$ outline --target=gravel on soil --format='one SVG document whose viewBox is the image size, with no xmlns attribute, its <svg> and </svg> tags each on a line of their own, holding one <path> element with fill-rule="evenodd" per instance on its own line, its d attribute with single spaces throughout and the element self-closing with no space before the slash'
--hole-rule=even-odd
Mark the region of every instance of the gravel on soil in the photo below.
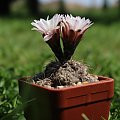
<svg viewBox="0 0 120 120">
<path fill-rule="evenodd" d="M 43 86 L 49 88 L 55 88 L 60 89 L 66 87 L 72 86 L 76 86 L 80 85 L 94 82 L 98 82 L 99 81 L 97 75 L 95 75 L 88 73 L 88 69 L 89 67 L 81 62 L 76 61 L 72 60 L 70 60 L 68 61 L 63 64 L 62 64 L 57 61 L 52 62 L 47 65 L 44 71 L 40 73 L 33 76 L 32 78 L 32 82 L 41 86 Z"/>
</svg>

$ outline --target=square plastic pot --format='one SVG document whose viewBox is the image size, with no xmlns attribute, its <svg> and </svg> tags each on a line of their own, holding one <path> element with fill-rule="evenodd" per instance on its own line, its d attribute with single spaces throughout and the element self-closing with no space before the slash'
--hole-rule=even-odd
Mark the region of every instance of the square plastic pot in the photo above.
<svg viewBox="0 0 120 120">
<path fill-rule="evenodd" d="M 22 100 L 25 105 L 24 110 L 24 115 L 26 119 L 27 120 L 84 120 L 85 116 L 91 120 L 101 120 L 105 119 L 108 120 L 108 116 L 109 116 L 111 97 L 112 98 L 114 94 L 114 83 L 113 79 L 99 76 L 99 82 L 91 83 L 86 84 L 78 86 L 65 88 L 61 89 L 50 89 L 26 82 L 26 78 L 19 79 L 19 92 Z"/>
</svg>

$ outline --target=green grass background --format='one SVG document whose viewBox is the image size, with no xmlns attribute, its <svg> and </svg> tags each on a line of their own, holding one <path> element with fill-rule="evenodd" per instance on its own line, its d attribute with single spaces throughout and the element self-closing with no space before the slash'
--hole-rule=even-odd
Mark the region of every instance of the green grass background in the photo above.
<svg viewBox="0 0 120 120">
<path fill-rule="evenodd" d="M 17 79 L 24 76 L 34 75 L 34 74 L 39 72 L 44 69 L 45 65 L 52 60 L 54 60 L 54 56 L 52 52 L 48 46 L 43 40 L 40 34 L 34 31 L 30 31 L 32 27 L 30 23 L 34 20 L 32 19 L 7 18 L 0 18 L 0 120 L 23 120 L 23 113 L 21 107 L 20 97 L 18 95 L 18 86 Z M 120 23 L 119 21 L 107 25 L 105 24 L 96 23 L 86 32 L 75 53 L 73 59 L 80 61 L 82 60 L 92 68 L 90 72 L 95 74 L 100 75 L 111 77 L 115 80 L 115 94 L 113 99 L 112 99 L 110 119 L 113 120 L 120 120 L 120 61 Z"/>
</svg>

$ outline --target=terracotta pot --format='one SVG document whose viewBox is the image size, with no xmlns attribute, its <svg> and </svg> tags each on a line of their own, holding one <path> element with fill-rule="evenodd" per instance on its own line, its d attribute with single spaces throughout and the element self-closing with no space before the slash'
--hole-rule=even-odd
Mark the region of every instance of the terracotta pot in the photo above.
<svg viewBox="0 0 120 120">
<path fill-rule="evenodd" d="M 19 92 L 23 102 L 26 102 L 26 105 L 24 109 L 24 115 L 26 119 L 27 120 L 84 120 L 84 116 L 86 116 L 91 120 L 103 120 L 103 118 L 107 120 L 109 115 L 111 98 L 113 97 L 114 93 L 114 83 L 113 79 L 99 76 L 99 82 L 85 84 L 80 86 L 71 87 L 60 89 L 50 89 L 43 87 L 41 87 L 38 85 L 25 82 L 26 78 L 23 78 L 19 80 Z"/>
</svg>

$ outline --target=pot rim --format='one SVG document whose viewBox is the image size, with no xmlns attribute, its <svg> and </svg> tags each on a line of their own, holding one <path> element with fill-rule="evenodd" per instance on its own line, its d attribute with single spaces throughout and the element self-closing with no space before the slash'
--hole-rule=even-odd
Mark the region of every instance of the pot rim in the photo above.
<svg viewBox="0 0 120 120">
<path fill-rule="evenodd" d="M 80 86 L 72 86 L 66 87 L 59 89 L 53 88 L 49 88 L 38 85 L 34 83 L 30 83 L 25 80 L 32 77 L 30 76 L 26 76 L 28 77 L 23 77 L 17 80 L 25 83 L 26 83 L 33 86 L 41 88 L 46 90 L 53 91 L 60 91 L 58 92 L 68 90 L 78 88 L 82 87 L 81 88 L 89 86 L 96 86 L 98 84 L 104 84 L 102 83 L 106 84 L 104 83 L 109 83 L 113 81 L 115 81 L 111 78 L 102 76 L 98 76 L 99 81 L 97 82 L 88 83 L 79 85 Z"/>
</svg>

